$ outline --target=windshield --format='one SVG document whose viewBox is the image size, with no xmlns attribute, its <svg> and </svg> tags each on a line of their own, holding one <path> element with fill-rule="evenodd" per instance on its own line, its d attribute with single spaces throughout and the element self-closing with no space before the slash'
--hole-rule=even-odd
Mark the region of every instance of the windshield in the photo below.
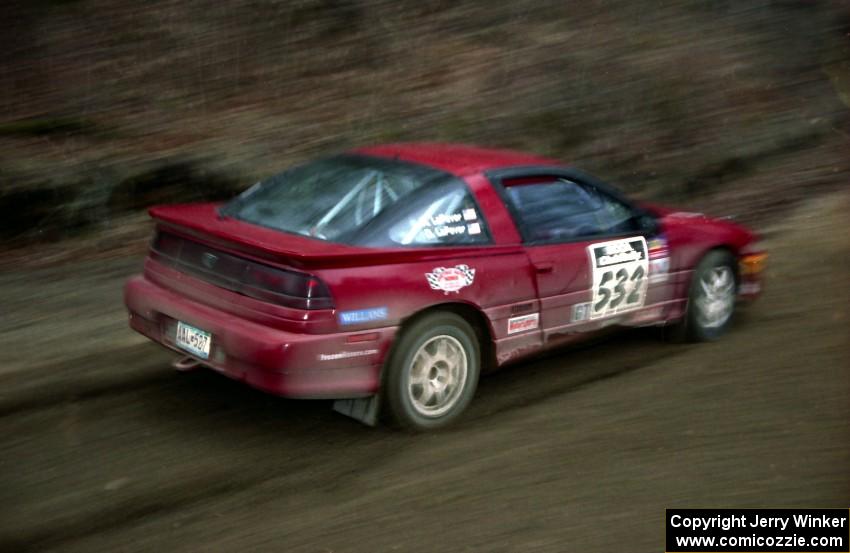
<svg viewBox="0 0 850 553">
<path fill-rule="evenodd" d="M 487 240 L 486 230 L 465 184 L 453 176 L 428 167 L 399 161 L 361 156 L 347 155 L 320 160 L 296 167 L 254 185 L 222 208 L 223 215 L 283 231 L 324 240 L 370 246 L 474 243 Z M 475 218 L 470 226 L 461 222 L 463 209 Z M 445 220 L 454 216 L 456 228 L 448 228 Z"/>
</svg>

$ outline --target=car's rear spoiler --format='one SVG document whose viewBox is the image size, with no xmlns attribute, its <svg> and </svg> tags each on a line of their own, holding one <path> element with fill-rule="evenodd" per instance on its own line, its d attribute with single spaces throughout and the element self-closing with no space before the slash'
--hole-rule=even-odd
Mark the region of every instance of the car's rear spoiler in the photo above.
<svg viewBox="0 0 850 553">
<path fill-rule="evenodd" d="M 162 206 L 153 207 L 148 212 L 160 228 L 222 248 L 239 252 L 280 264 L 303 268 L 317 268 L 339 266 L 377 265 L 415 261 L 437 260 L 460 256 L 470 257 L 514 253 L 520 246 L 476 246 L 413 248 L 365 248 L 327 241 L 279 231 L 220 215 L 218 211 L 220 204 L 206 203 Z"/>
</svg>

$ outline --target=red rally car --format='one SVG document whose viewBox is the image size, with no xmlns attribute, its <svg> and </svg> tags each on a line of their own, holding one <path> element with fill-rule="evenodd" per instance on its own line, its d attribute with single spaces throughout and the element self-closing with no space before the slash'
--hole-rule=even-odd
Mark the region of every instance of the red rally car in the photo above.
<svg viewBox="0 0 850 553">
<path fill-rule="evenodd" d="M 672 336 L 697 340 L 716 339 L 728 327 L 737 301 L 757 297 L 766 254 L 752 232 L 732 222 L 633 202 L 596 178 L 556 161 L 522 153 L 448 144 L 402 144 L 369 147 L 300 165 L 254 185 L 228 203 L 162 206 L 149 211 L 158 226 L 142 273 L 126 283 L 125 300 L 132 329 L 184 355 L 174 366 L 183 369 L 205 366 L 267 392 L 293 398 L 334 398 L 336 409 L 372 425 L 381 413 L 402 426 L 422 430 L 440 427 L 455 419 L 470 403 L 481 372 L 584 337 L 613 324 L 625 326 L 663 325 Z"/>
</svg>

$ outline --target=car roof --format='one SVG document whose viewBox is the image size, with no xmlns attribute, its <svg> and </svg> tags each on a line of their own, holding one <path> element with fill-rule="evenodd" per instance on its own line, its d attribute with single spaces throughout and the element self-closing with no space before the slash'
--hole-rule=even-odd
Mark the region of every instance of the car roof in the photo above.
<svg viewBox="0 0 850 553">
<path fill-rule="evenodd" d="M 563 166 L 564 164 L 554 159 L 510 150 L 486 148 L 463 144 L 443 143 L 403 143 L 375 145 L 356 149 L 353 153 L 403 160 L 430 166 L 459 176 L 463 176 L 495 169 L 519 166 L 552 165 Z"/>
</svg>

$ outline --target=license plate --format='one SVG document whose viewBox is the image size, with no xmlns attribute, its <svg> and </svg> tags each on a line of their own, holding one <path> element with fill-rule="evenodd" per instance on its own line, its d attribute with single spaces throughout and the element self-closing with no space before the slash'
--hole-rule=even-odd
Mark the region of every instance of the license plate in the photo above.
<svg viewBox="0 0 850 553">
<path fill-rule="evenodd" d="M 204 359 L 208 358 L 210 350 L 211 338 L 211 334 L 201 330 L 182 322 L 178 322 L 176 336 L 176 345 L 181 348 L 195 355 Z"/>
</svg>

